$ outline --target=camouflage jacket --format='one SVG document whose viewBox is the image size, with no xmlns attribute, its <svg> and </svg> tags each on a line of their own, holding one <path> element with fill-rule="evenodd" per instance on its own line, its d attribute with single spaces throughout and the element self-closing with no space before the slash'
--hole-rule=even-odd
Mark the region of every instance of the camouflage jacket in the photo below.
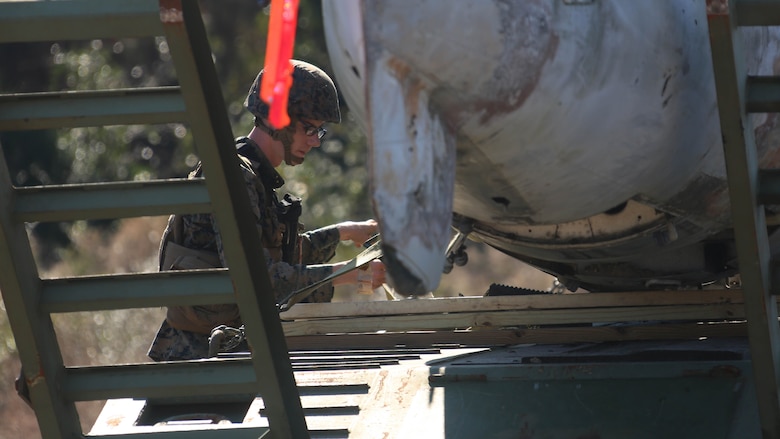
<svg viewBox="0 0 780 439">
<path fill-rule="evenodd" d="M 276 190 L 283 185 L 284 181 L 255 143 L 247 138 L 239 138 L 236 142 L 240 152 L 241 168 L 246 185 L 252 210 L 256 218 L 256 225 L 264 247 L 265 260 L 263 265 L 269 272 L 274 296 L 277 301 L 294 291 L 326 277 L 332 273 L 331 267 L 311 264 L 323 264 L 333 257 L 339 241 L 339 232 L 334 225 L 298 234 L 298 243 L 289 263 L 282 260 L 281 248 L 285 225 L 278 218 L 279 205 Z M 174 242 L 188 249 L 197 250 L 214 255 L 214 266 L 229 266 L 224 254 L 222 242 L 215 219 L 212 214 L 182 214 Z M 168 308 L 167 321 L 175 328 L 201 333 L 208 333 L 212 328 L 221 324 L 238 327 L 241 323 L 236 304 Z M 325 302 L 332 300 L 333 287 L 329 285 L 316 290 L 304 301 Z M 176 226 L 176 218 L 172 216 L 163 236 L 163 244 Z M 201 175 L 200 164 L 188 177 L 195 178 Z M 194 268 L 186 266 L 161 267 L 161 270 Z M 161 262 L 164 258 L 164 245 L 161 245 Z M 304 228 L 299 224 L 299 232 Z"/>
</svg>

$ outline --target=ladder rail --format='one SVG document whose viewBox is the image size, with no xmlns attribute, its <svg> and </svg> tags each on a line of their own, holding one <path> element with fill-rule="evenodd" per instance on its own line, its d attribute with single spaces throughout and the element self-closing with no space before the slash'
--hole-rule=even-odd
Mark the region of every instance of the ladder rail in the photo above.
<svg viewBox="0 0 780 439">
<path fill-rule="evenodd" d="M 777 302 L 770 294 L 770 251 L 764 207 L 758 203 L 759 190 L 759 166 L 753 128 L 746 113 L 748 78 L 741 52 L 741 41 L 735 17 L 738 10 L 746 15 L 747 2 L 740 7 L 738 2 L 730 1 L 727 10 L 721 10 L 708 2 L 708 18 L 716 91 L 728 180 L 733 224 L 741 277 L 745 299 L 745 305 L 754 376 L 757 383 L 756 391 L 762 430 L 765 438 L 780 438 L 780 327 L 778 323 Z"/>
<path fill-rule="evenodd" d="M 78 414 L 74 403 L 58 397 L 58 380 L 64 372 L 62 356 L 50 316 L 39 311 L 36 306 L 41 290 L 41 284 L 24 224 L 17 223 L 12 217 L 14 195 L 4 154 L 0 153 L 0 286 L 24 374 L 19 378 L 25 380 L 30 393 L 31 404 L 36 414 L 43 438 L 65 438 L 80 430 Z"/>
</svg>

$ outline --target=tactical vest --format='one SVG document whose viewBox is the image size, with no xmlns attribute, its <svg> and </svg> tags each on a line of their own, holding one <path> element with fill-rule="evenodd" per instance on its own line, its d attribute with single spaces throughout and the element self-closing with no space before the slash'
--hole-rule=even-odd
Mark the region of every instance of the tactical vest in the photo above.
<svg viewBox="0 0 780 439">
<path fill-rule="evenodd" d="M 292 264 L 300 263 L 299 233 L 304 228 L 299 222 L 301 211 L 301 199 L 286 195 L 280 201 L 274 191 L 283 185 L 284 181 L 266 159 L 258 154 L 256 144 L 247 138 L 236 139 L 241 166 L 257 176 L 255 190 L 265 195 L 266 205 L 256 207 L 263 210 L 262 243 L 274 261 L 282 261 Z M 171 215 L 161 240 L 159 255 L 159 271 L 191 269 L 218 268 L 223 266 L 218 253 L 213 251 L 189 249 L 182 245 L 184 236 L 183 223 L 181 215 Z M 238 328 L 242 324 L 236 304 L 223 304 L 221 305 L 173 306 L 168 308 L 166 318 L 169 324 L 175 328 L 209 335 L 213 328 L 222 324 Z M 202 177 L 202 170 L 200 165 L 190 174 L 190 178 Z"/>
</svg>

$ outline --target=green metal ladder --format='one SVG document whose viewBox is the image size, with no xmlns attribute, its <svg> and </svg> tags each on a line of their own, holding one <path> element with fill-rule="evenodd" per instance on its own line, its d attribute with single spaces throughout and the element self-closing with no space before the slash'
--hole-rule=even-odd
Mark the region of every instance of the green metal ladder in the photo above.
<svg viewBox="0 0 780 439">
<path fill-rule="evenodd" d="M 715 81 L 728 178 L 734 231 L 744 295 L 753 368 L 762 434 L 766 438 L 780 438 L 780 333 L 776 298 L 778 284 L 773 275 L 776 265 L 771 259 L 764 204 L 780 204 L 780 169 L 760 169 L 752 124 L 748 117 L 748 113 L 780 112 L 780 77 L 757 77 L 747 75 L 739 27 L 749 26 L 780 26 L 780 1 L 764 0 L 731 0 L 725 5 L 721 1 L 706 0 Z"/>
<path fill-rule="evenodd" d="M 72 0 L 36 2 L 0 2 L 0 43 L 161 36 L 167 39 L 179 82 L 178 87 L 0 95 L 0 131 L 28 130 L 90 126 L 186 122 L 192 131 L 207 179 L 122 182 L 14 188 L 4 158 L 0 153 L 0 287 L 43 438 L 84 438 L 74 402 L 120 398 L 203 397 L 250 393 L 262 395 L 269 426 L 212 426 L 195 431 L 165 431 L 104 437 L 183 438 L 309 438 L 307 427 L 274 300 L 262 291 L 271 290 L 267 271 L 252 265 L 252 261 L 265 261 L 242 177 L 239 172 L 231 130 L 198 5 L 195 0 Z M 93 276 L 42 280 L 39 276 L 25 228 L 27 222 L 139 217 L 212 211 L 218 220 L 230 269 Z M 202 304 L 238 303 L 254 353 L 250 362 L 227 360 L 78 367 L 65 367 L 51 320 L 52 313 Z"/>
</svg>

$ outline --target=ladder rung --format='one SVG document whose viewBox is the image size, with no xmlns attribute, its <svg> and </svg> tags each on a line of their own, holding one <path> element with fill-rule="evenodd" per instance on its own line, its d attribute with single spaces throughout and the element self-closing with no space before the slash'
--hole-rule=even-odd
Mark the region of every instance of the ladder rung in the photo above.
<svg viewBox="0 0 780 439">
<path fill-rule="evenodd" d="M 763 113 L 780 112 L 780 77 L 774 76 L 749 76 L 747 80 L 746 109 L 747 113 Z"/>
<path fill-rule="evenodd" d="M 157 0 L 110 1 L 98 0 L 80 0 L 78 1 L 34 1 L 0 2 L 0 43 L 72 40 L 87 40 L 105 38 L 145 37 L 163 35 L 164 31 L 160 18 L 161 8 Z"/>
<path fill-rule="evenodd" d="M 737 25 L 742 26 L 780 26 L 780 3 L 776 0 L 731 0 L 735 1 Z"/>
<path fill-rule="evenodd" d="M 759 172 L 759 184 L 757 197 L 760 204 L 775 205 L 780 204 L 780 169 L 761 169 Z"/>
<path fill-rule="evenodd" d="M 170 179 L 161 180 L 50 186 L 23 187 L 15 189 L 14 219 L 20 222 L 48 222 L 93 219 L 108 219 L 166 215 L 173 213 L 201 213 L 212 211 L 204 179 Z"/>
<path fill-rule="evenodd" d="M 65 398 L 70 401 L 90 401 L 120 398 L 161 398 L 230 395 L 256 395 L 260 392 L 251 359 L 220 359 L 211 361 L 188 361 L 164 363 L 148 363 L 123 365 L 66 367 L 63 381 L 60 385 Z"/>
<path fill-rule="evenodd" d="M 258 426 L 247 426 L 240 424 L 230 424 L 226 425 L 213 426 L 209 425 L 207 429 L 195 430 L 190 428 L 179 430 L 159 429 L 156 431 L 151 431 L 144 429 L 139 429 L 139 432 L 128 432 L 123 428 L 120 436 L 115 433 L 111 433 L 106 435 L 95 435 L 91 433 L 87 436 L 90 439 L 204 439 L 212 439 L 216 437 L 224 437 L 232 439 L 267 439 L 271 437 L 268 427 Z M 322 438 L 324 439 L 338 437 L 347 437 L 344 435 L 319 435 L 315 432 L 311 432 L 311 439 Z"/>
<path fill-rule="evenodd" d="M 144 124 L 154 124 L 186 121 L 186 109 L 179 87 L 157 87 L 155 88 L 123 89 L 100 91 L 81 91 L 14 94 L 0 95 L 0 131 L 66 128 L 90 126 Z"/>
<path fill-rule="evenodd" d="M 57 313 L 156 307 L 176 305 L 198 305 L 235 303 L 235 296 L 232 283 L 227 269 L 198 271 L 172 271 L 145 273 L 74 277 L 70 278 L 47 279 L 42 281 L 41 308 L 46 313 Z"/>
</svg>

